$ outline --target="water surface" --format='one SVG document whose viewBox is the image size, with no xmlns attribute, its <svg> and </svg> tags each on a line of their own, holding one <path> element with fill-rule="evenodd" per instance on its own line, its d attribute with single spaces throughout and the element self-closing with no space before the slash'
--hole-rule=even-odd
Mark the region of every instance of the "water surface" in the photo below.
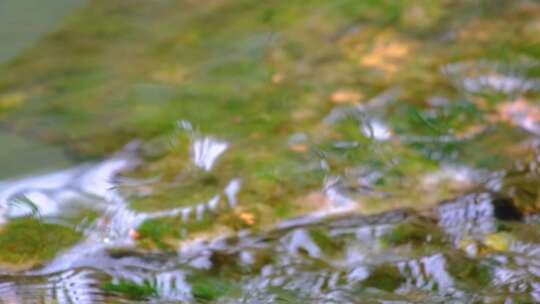
<svg viewBox="0 0 540 304">
<path fill-rule="evenodd" d="M 540 122 L 539 93 L 540 7 L 535 1 L 366 1 L 346 0 L 302 2 L 212 1 L 119 1 L 92 1 L 62 20 L 71 4 L 54 10 L 56 25 L 44 19 L 42 25 L 20 43 L 41 37 L 6 58 L 0 72 L 0 141 L 5 147 L 0 153 L 0 200 L 2 227 L 0 231 L 0 299 L 6 302 L 81 303 L 117 302 L 288 303 L 532 303 L 540 301 L 538 217 L 540 180 L 538 176 Z M 14 26 L 10 37 L 19 36 Z"/>
<path fill-rule="evenodd" d="M 22 1 L 12 0 L 3 0 L 0 4 L 0 40 L 3 44 L 0 48 L 0 63 L 4 63 L 15 57 L 20 52 L 32 45 L 45 34 L 60 26 L 64 17 L 68 15 L 81 6 L 85 2 L 82 0 L 55 0 L 47 1 L 45 6 L 43 1 L 35 0 L 26 0 Z"/>
</svg>

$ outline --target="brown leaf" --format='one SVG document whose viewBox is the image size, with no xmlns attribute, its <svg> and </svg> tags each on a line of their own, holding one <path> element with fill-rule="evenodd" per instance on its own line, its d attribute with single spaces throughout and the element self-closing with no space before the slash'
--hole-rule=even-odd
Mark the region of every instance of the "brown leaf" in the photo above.
<svg viewBox="0 0 540 304">
<path fill-rule="evenodd" d="M 383 36 L 376 39 L 373 47 L 366 55 L 361 58 L 361 64 L 366 67 L 377 68 L 389 73 L 397 72 L 400 63 L 410 52 L 412 48 L 411 44 L 396 40 L 390 40 L 386 37 Z"/>
<path fill-rule="evenodd" d="M 135 240 L 140 238 L 140 234 L 137 230 L 133 229 L 130 229 L 128 232 L 129 237 L 130 237 Z"/>
<path fill-rule="evenodd" d="M 272 75 L 272 83 L 277 84 L 278 84 L 282 83 L 284 79 L 284 75 L 281 73 L 276 73 Z"/>
<path fill-rule="evenodd" d="M 239 217 L 245 224 L 250 225 L 251 225 L 255 224 L 255 216 L 253 213 L 247 212 L 241 212 L 239 215 Z"/>
<path fill-rule="evenodd" d="M 301 153 L 305 153 L 308 149 L 307 145 L 303 144 L 294 144 L 290 146 L 290 149 L 295 152 Z"/>
<path fill-rule="evenodd" d="M 333 92 L 330 98 L 332 102 L 339 104 L 347 104 L 345 103 L 353 104 L 357 104 L 362 97 L 363 97 L 361 93 L 351 90 L 344 89 L 340 89 Z"/>
</svg>

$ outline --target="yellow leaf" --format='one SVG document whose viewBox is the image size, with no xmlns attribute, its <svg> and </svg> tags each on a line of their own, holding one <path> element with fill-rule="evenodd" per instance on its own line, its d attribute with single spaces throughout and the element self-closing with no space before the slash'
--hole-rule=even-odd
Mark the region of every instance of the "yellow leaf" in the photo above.
<svg viewBox="0 0 540 304">
<path fill-rule="evenodd" d="M 308 148 L 307 145 L 303 144 L 293 144 L 295 145 L 291 145 L 290 148 L 293 151 L 299 153 L 304 153 L 306 152 Z"/>
<path fill-rule="evenodd" d="M 340 89 L 342 90 L 337 90 L 333 92 L 330 98 L 332 102 L 339 104 L 342 104 L 347 103 L 354 104 L 358 103 L 361 98 L 363 97 L 361 93 L 352 90 Z"/>
<path fill-rule="evenodd" d="M 393 73 L 397 71 L 401 63 L 410 52 L 412 48 L 412 44 L 396 40 L 391 40 L 384 36 L 376 39 L 374 45 L 370 51 L 360 59 L 360 63 L 366 67 L 377 68 L 389 73 Z"/>
<path fill-rule="evenodd" d="M 490 234 L 486 235 L 483 242 L 485 246 L 489 247 L 491 249 L 498 251 L 506 251 L 509 249 L 511 240 L 509 235 L 506 233 L 492 233 L 494 234 Z"/>
</svg>

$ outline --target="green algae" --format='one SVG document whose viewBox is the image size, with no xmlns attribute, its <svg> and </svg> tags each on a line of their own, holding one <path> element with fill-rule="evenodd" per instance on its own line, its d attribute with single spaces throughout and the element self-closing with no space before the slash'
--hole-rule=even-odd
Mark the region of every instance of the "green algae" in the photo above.
<svg viewBox="0 0 540 304">
<path fill-rule="evenodd" d="M 175 219 L 172 220 L 164 218 L 165 219 L 153 220 L 147 220 L 140 225 L 137 230 L 141 235 L 142 240 L 140 241 L 144 244 L 147 239 L 153 243 L 147 245 L 154 245 L 163 250 L 172 250 L 171 246 L 164 242 L 165 237 L 171 236 L 173 237 L 180 238 L 180 231 L 176 229 L 171 225 Z"/>
<path fill-rule="evenodd" d="M 125 279 L 121 279 L 116 281 L 111 281 L 103 283 L 101 287 L 104 291 L 114 293 L 118 293 L 123 295 L 130 299 L 135 300 L 146 300 L 152 297 L 158 296 L 157 290 L 155 284 L 148 281 L 144 281 L 141 285 L 132 281 Z"/>
<path fill-rule="evenodd" d="M 392 247 L 407 244 L 419 245 L 424 244 L 441 245 L 444 241 L 445 236 L 441 229 L 428 220 L 413 219 L 398 224 L 393 227 L 381 237 L 381 242 L 386 246 Z"/>
<path fill-rule="evenodd" d="M 30 267 L 41 264 L 54 257 L 59 251 L 68 247 L 76 243 L 81 236 L 81 233 L 75 231 L 71 228 L 55 224 L 46 223 L 34 218 L 28 217 L 11 220 L 0 231 L 0 263 L 8 268 Z"/>
<path fill-rule="evenodd" d="M 400 273 L 396 266 L 390 265 L 381 265 L 376 267 L 372 270 L 370 274 L 362 283 L 364 286 L 377 288 L 386 291 L 391 292 L 397 289 L 399 286 L 405 282 L 405 279 Z"/>
<path fill-rule="evenodd" d="M 447 268 L 450 274 L 458 280 L 460 284 L 462 284 L 473 290 L 481 288 L 484 288 L 489 285 L 492 280 L 492 269 L 488 265 L 476 260 L 464 257 L 458 253 L 456 254 L 447 255 L 448 260 L 448 264 Z"/>
<path fill-rule="evenodd" d="M 247 269 L 238 264 L 239 258 L 237 254 L 229 254 L 225 252 L 214 252 L 210 259 L 211 267 L 208 271 L 198 270 L 192 271 L 186 278 L 187 283 L 191 285 L 191 291 L 194 298 L 202 303 L 213 302 L 221 298 L 238 296 L 243 278 L 247 275 L 254 274 L 253 270 Z"/>
<path fill-rule="evenodd" d="M 206 276 L 199 275 L 195 276 L 188 277 L 188 281 L 191 285 L 193 295 L 195 299 L 206 302 L 209 301 L 214 301 L 227 295 L 234 289 L 234 284 L 230 280 L 226 280 L 218 278 L 214 276 Z"/>
<path fill-rule="evenodd" d="M 137 231 L 140 233 L 140 243 L 151 247 L 155 246 L 163 250 L 173 250 L 178 240 L 183 240 L 189 235 L 207 230 L 214 224 L 215 218 L 206 216 L 204 219 L 198 220 L 193 219 L 188 221 L 183 221 L 178 217 L 170 217 L 146 220 L 139 226 Z"/>
</svg>

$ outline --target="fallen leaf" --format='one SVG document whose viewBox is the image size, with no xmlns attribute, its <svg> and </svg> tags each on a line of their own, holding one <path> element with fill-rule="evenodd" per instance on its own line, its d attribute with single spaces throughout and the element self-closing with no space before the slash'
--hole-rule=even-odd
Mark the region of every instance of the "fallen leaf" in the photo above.
<svg viewBox="0 0 540 304">
<path fill-rule="evenodd" d="M 361 93 L 352 90 L 342 89 L 341 90 L 337 90 L 332 93 L 330 98 L 332 102 L 339 104 L 347 104 L 345 103 L 353 104 L 357 104 L 362 97 L 363 97 Z"/>
<path fill-rule="evenodd" d="M 278 84 L 282 83 L 284 79 L 284 75 L 281 73 L 276 73 L 272 75 L 272 83 L 277 84 Z"/>
<path fill-rule="evenodd" d="M 412 48 L 411 44 L 396 40 L 391 40 L 386 37 L 378 37 L 370 51 L 360 59 L 361 64 L 366 67 L 377 68 L 389 73 L 393 73 L 397 71 L 400 63 L 410 52 Z"/>
<path fill-rule="evenodd" d="M 128 234 L 130 238 L 135 239 L 135 240 L 140 238 L 140 233 L 136 230 L 132 228 L 133 229 L 129 229 Z"/>
<path fill-rule="evenodd" d="M 239 214 L 239 218 L 246 224 L 249 225 L 253 225 L 255 222 L 255 216 L 253 213 L 247 212 L 242 212 Z"/>
<path fill-rule="evenodd" d="M 307 145 L 303 144 L 294 144 L 290 146 L 290 149 L 295 152 L 301 153 L 305 153 L 308 149 Z"/>
</svg>

